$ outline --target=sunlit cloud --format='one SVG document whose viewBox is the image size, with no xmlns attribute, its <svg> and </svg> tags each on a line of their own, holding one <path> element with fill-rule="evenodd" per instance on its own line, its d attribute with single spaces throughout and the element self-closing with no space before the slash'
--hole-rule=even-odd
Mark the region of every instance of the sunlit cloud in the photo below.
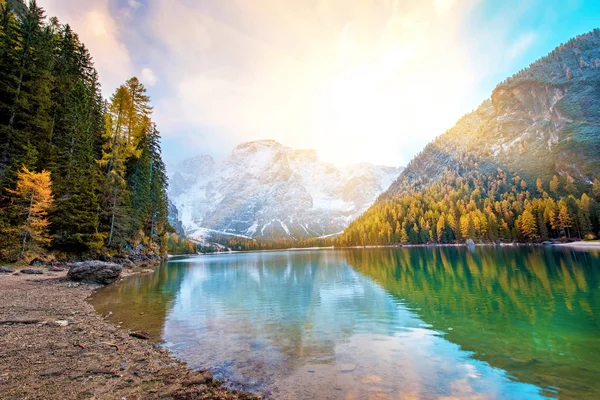
<svg viewBox="0 0 600 400">
<path fill-rule="evenodd" d="M 284 3 L 268 1 L 236 2 L 236 6 L 223 10 L 190 5 L 181 1 L 153 3 L 150 10 L 156 36 L 170 52 L 173 76 L 177 77 L 165 107 L 157 107 L 159 118 L 176 129 L 183 124 L 204 126 L 211 132 L 218 131 L 231 145 L 246 140 L 272 138 L 294 147 L 316 148 L 322 158 L 340 163 L 379 159 L 392 164 L 405 163 L 409 160 L 400 155 L 403 147 L 414 145 L 416 138 L 438 134 L 451 124 L 461 110 L 459 100 L 471 79 L 468 55 L 458 44 L 460 19 L 475 2 L 466 1 L 456 4 L 439 4 L 437 8 L 429 4 L 384 1 L 376 4 L 361 1 Z M 189 132 L 189 140 L 201 145 L 208 139 L 200 133 Z M 440 6 L 448 12 L 444 18 L 438 16 Z M 436 119 L 427 118 L 432 109 L 437 111 Z M 177 110 L 178 119 L 169 117 Z M 392 144 L 382 149 L 382 143 Z"/>
<path fill-rule="evenodd" d="M 457 0 L 434 0 L 434 5 L 435 9 L 438 14 L 443 14 L 450 10 L 456 1 Z"/>
<path fill-rule="evenodd" d="M 101 76 L 105 97 L 136 72 L 148 87 L 155 106 L 154 116 L 163 134 L 167 161 L 174 161 L 183 156 L 208 153 L 221 157 L 241 142 L 268 138 L 296 148 L 314 148 L 322 159 L 339 163 L 366 161 L 404 166 L 427 142 L 454 125 L 459 117 L 477 107 L 491 92 L 494 84 L 513 74 L 584 28 L 580 27 L 556 40 L 552 26 L 567 26 L 567 14 L 577 11 L 582 0 L 556 10 L 556 5 L 547 6 L 540 0 L 514 1 L 486 3 L 480 0 L 297 0 L 237 0 L 210 2 L 183 0 L 39 0 L 51 15 L 58 15 L 61 21 L 70 23 L 91 51 Z"/>
<path fill-rule="evenodd" d="M 141 77 L 142 83 L 143 83 L 147 86 L 154 86 L 158 81 L 158 79 L 154 72 L 149 68 L 143 68 L 141 71 Z"/>
</svg>

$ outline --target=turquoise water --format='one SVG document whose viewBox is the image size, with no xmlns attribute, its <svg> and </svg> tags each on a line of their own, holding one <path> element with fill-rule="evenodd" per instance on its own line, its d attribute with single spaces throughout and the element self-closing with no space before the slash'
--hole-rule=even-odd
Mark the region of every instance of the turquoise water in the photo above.
<svg viewBox="0 0 600 400">
<path fill-rule="evenodd" d="M 182 360 L 197 368 L 210 368 L 219 379 L 227 379 L 230 386 L 250 390 L 272 398 L 295 399 L 329 398 L 352 399 L 439 399 L 462 398 L 477 399 L 600 398 L 600 254 L 545 248 L 487 248 L 441 248 L 365 249 L 274 252 L 202 256 L 172 260 L 151 275 L 133 277 L 96 293 L 93 302 L 101 313 L 113 312 L 113 318 L 134 329 L 146 330 Z"/>
</svg>

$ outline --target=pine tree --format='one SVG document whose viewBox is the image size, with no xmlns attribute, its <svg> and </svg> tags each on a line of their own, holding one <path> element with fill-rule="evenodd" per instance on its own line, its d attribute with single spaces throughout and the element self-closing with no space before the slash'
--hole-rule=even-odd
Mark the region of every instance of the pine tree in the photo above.
<svg viewBox="0 0 600 400">
<path fill-rule="evenodd" d="M 127 114 L 132 102 L 130 94 L 125 86 L 121 86 L 115 92 L 111 98 L 105 117 L 105 131 L 104 135 L 105 143 L 102 157 L 98 162 L 104 169 L 106 176 L 105 205 L 106 215 L 108 222 L 108 237 L 107 246 L 112 246 L 115 236 L 124 240 L 129 230 L 129 212 L 130 205 L 128 193 L 126 189 L 126 163 L 129 157 L 140 155 L 135 146 L 128 136 L 127 129 L 128 125 Z"/>
<path fill-rule="evenodd" d="M 160 142 L 160 134 L 155 124 L 153 124 L 149 133 L 148 141 L 151 164 L 150 169 L 150 177 L 151 181 L 150 192 L 150 205 L 151 203 L 150 216 L 151 221 L 150 230 L 150 236 L 152 241 L 156 235 L 159 240 L 159 246 L 163 254 L 166 250 L 165 234 L 174 230 L 168 222 L 168 200 L 167 193 L 168 181 L 166 173 L 166 166 L 162 160 Z"/>
<path fill-rule="evenodd" d="M 566 234 L 570 239 L 571 235 L 570 233 L 570 229 L 573 225 L 572 219 L 567 206 L 565 202 L 562 199 L 559 204 L 559 211 L 557 216 L 558 224 L 558 228 L 561 230 L 562 234 Z"/>
<path fill-rule="evenodd" d="M 525 210 L 520 217 L 519 229 L 523 236 L 528 240 L 534 240 L 537 236 L 537 227 L 535 219 L 532 214 L 529 210 Z"/>
<path fill-rule="evenodd" d="M 445 224 L 445 219 L 443 215 L 438 219 L 436 230 L 438 243 L 439 242 L 442 242 L 443 238 L 444 240 Z"/>
<path fill-rule="evenodd" d="M 594 178 L 592 189 L 592 192 L 594 196 L 597 200 L 600 200 L 600 180 L 597 179 L 599 178 Z"/>
<path fill-rule="evenodd" d="M 552 193 L 556 195 L 558 195 L 558 191 L 560 186 L 560 181 L 558 176 L 556 175 L 555 174 L 550 182 L 549 187 L 549 188 Z"/>
<path fill-rule="evenodd" d="M 52 160 L 50 167 L 54 176 L 60 176 L 55 185 L 56 202 L 52 217 L 52 229 L 55 239 L 55 246 L 77 250 L 99 249 L 102 239 L 98 231 L 99 226 L 96 169 L 89 167 L 94 165 L 94 143 L 98 134 L 94 122 L 94 111 L 97 106 L 96 88 L 89 82 L 88 72 L 92 69 L 91 60 L 86 55 L 86 51 L 68 25 L 61 30 L 54 75 L 56 81 L 53 92 L 54 103 L 53 120 Z"/>
<path fill-rule="evenodd" d="M 3 150 L 2 159 L 10 159 L 7 169 L 0 178 L 5 178 L 8 171 L 8 181 L 4 180 L 4 184 L 10 187 L 17 170 L 23 165 L 23 158 L 27 144 L 35 146 L 39 153 L 38 166 L 44 166 L 45 158 L 49 153 L 48 148 L 51 132 L 51 121 L 49 113 L 51 106 L 50 91 L 51 87 L 52 39 L 51 31 L 44 23 L 44 10 L 37 6 L 36 1 L 31 1 L 28 10 L 20 20 L 19 30 L 21 39 L 17 51 L 18 60 L 14 73 L 16 79 L 14 83 L 15 87 L 10 90 L 14 93 L 7 99 L 8 107 L 8 119 L 0 122 L 5 125 L 6 136 Z"/>
<path fill-rule="evenodd" d="M 36 223 L 26 229 L 32 243 L 47 244 L 47 230 L 53 238 L 52 246 L 66 252 L 97 252 L 105 244 L 117 250 L 141 242 L 158 244 L 147 251 L 165 251 L 170 227 L 167 220 L 166 175 L 160 152 L 160 134 L 151 120 L 152 108 L 144 86 L 134 77 L 116 90 L 109 103 L 102 99 L 98 75 L 89 52 L 69 25 L 60 25 L 56 18 L 45 21 L 44 12 L 33 0 L 28 7 L 19 8 L 18 17 L 0 0 L 0 188 L 0 258 L 14 258 L 9 249 L 23 246 L 16 243 L 18 227 L 23 227 L 23 214 L 14 199 L 22 184 L 24 171 L 44 170 L 55 179 L 52 184 L 53 206 L 41 225 Z"/>
<path fill-rule="evenodd" d="M 16 95 L 19 79 L 19 49 L 22 41 L 18 21 L 14 13 L 5 4 L 1 4 L 0 7 L 0 187 L 4 182 L 4 174 L 10 161 L 9 158 L 11 143 L 15 134 L 13 127 L 9 127 L 9 122 L 12 114 L 13 100 Z"/>
<path fill-rule="evenodd" d="M 537 178 L 536 183 L 536 189 L 539 195 L 542 195 L 544 192 L 543 181 L 539 178 Z"/>
</svg>

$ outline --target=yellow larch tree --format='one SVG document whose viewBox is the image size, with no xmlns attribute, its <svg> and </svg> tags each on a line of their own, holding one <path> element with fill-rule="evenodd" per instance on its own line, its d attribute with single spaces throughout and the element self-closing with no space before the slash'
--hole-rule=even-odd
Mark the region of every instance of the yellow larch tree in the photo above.
<svg viewBox="0 0 600 400">
<path fill-rule="evenodd" d="M 25 166 L 17 174 L 17 184 L 15 190 L 8 190 L 13 197 L 20 218 L 23 222 L 18 226 L 19 234 L 22 238 L 22 244 L 20 252 L 20 258 L 24 257 L 25 252 L 28 240 L 31 244 L 46 245 L 50 243 L 51 239 L 47 229 L 49 224 L 48 211 L 53 203 L 53 198 L 51 186 L 52 184 L 50 172 L 45 170 L 39 173 L 33 171 L 29 171 Z"/>
</svg>

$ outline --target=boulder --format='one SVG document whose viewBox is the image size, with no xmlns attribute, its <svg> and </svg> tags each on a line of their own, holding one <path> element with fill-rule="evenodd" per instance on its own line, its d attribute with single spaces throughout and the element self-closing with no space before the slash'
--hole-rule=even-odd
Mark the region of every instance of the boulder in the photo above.
<svg viewBox="0 0 600 400">
<path fill-rule="evenodd" d="M 207 384 L 212 382 L 213 380 L 213 374 L 209 371 L 205 371 L 200 373 L 199 373 L 195 376 L 192 377 L 186 381 L 182 382 L 183 386 L 189 386 Z"/>
<path fill-rule="evenodd" d="M 22 272 L 20 273 L 25 274 L 42 274 L 44 273 L 43 270 L 39 269 L 24 269 L 20 271 Z"/>
<path fill-rule="evenodd" d="M 85 261 L 71 264 L 67 276 L 67 278 L 73 281 L 90 283 L 106 285 L 115 282 L 120 276 L 123 268 L 118 264 L 100 261 Z"/>
<path fill-rule="evenodd" d="M 344 373 L 351 372 L 355 370 L 356 369 L 356 365 L 354 364 L 342 364 L 338 366 L 338 371 Z"/>
<path fill-rule="evenodd" d="M 0 267 L 0 273 L 13 273 L 14 271 L 14 269 L 7 267 Z"/>
<path fill-rule="evenodd" d="M 141 331 L 137 332 L 132 332 L 129 334 L 131 337 L 140 338 L 138 339 L 148 340 L 151 338 L 149 334 L 145 332 Z"/>
<path fill-rule="evenodd" d="M 52 265 L 48 267 L 48 271 L 57 272 L 63 271 L 66 269 L 58 266 L 56 266 Z"/>
</svg>

